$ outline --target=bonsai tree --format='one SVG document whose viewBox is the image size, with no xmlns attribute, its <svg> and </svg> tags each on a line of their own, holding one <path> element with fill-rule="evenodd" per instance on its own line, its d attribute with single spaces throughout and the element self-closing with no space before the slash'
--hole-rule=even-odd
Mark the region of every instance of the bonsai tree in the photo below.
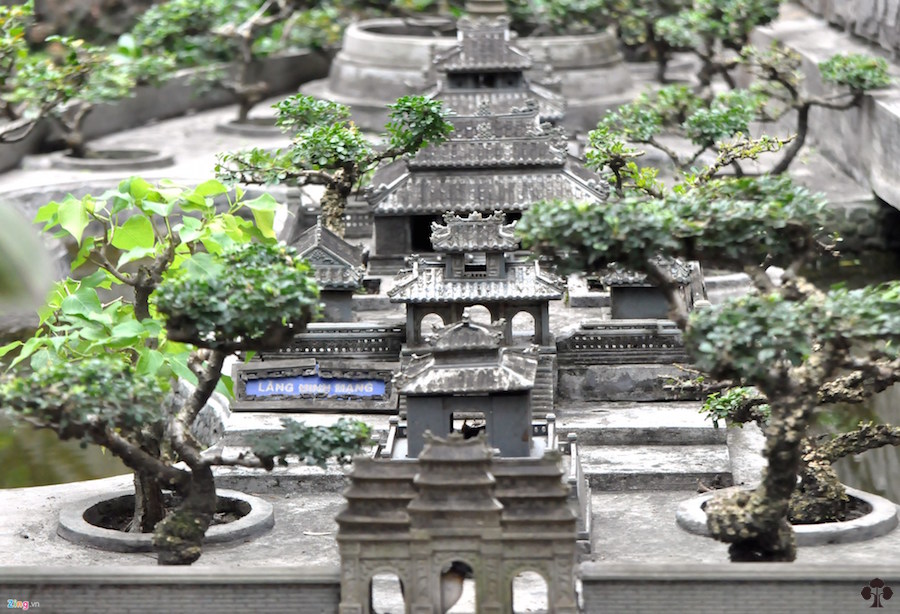
<svg viewBox="0 0 900 614">
<path fill-rule="evenodd" d="M 730 544 L 731 560 L 792 561 L 797 553 L 789 519 L 790 510 L 807 509 L 806 518 L 817 518 L 823 506 L 841 506 L 837 481 L 815 480 L 823 468 L 822 458 L 896 442 L 889 427 L 865 427 L 830 444 L 807 438 L 807 427 L 821 403 L 857 399 L 879 392 L 900 379 L 897 343 L 900 330 L 900 282 L 851 290 L 837 288 L 822 292 L 802 276 L 803 267 L 830 251 L 823 230 L 828 218 L 825 203 L 784 176 L 752 178 L 714 178 L 703 172 L 671 191 L 650 196 L 646 190 L 624 190 L 624 195 L 608 203 L 546 202 L 536 204 L 525 213 L 517 228 L 527 249 L 555 258 L 563 270 L 597 272 L 614 263 L 643 273 L 667 295 L 671 319 L 683 330 L 686 349 L 703 377 L 722 386 L 751 386 L 767 406 L 765 456 L 768 464 L 758 488 L 713 500 L 706 508 L 711 536 Z M 659 257 L 701 259 L 746 271 L 757 291 L 719 307 L 688 313 L 678 287 Z M 779 286 L 765 272 L 770 265 L 783 267 L 785 272 Z M 800 475 L 807 481 L 798 489 Z"/>
<path fill-rule="evenodd" d="M 326 188 L 321 203 L 323 222 L 328 228 L 342 236 L 344 232 L 344 215 L 347 199 L 368 172 L 372 171 L 379 163 L 413 153 L 426 146 L 444 141 L 452 129 L 441 102 L 418 96 L 403 96 L 390 106 L 389 121 L 386 126 L 385 145 L 378 147 L 364 137 L 350 119 L 350 109 L 343 105 L 302 95 L 295 95 L 274 105 L 278 112 L 277 125 L 286 131 L 295 132 L 291 146 L 284 150 L 269 151 L 256 148 L 221 156 L 215 172 L 224 180 L 253 184 L 286 183 L 292 185 L 321 185 Z"/>
<path fill-rule="evenodd" d="M 21 139 L 41 119 L 50 119 L 62 132 L 64 141 L 72 156 L 82 158 L 95 155 L 87 146 L 83 128 L 86 118 L 98 105 L 116 101 L 131 95 L 137 85 L 161 80 L 172 66 L 167 56 L 137 58 L 129 57 L 126 48 L 117 53 L 71 38 L 49 37 L 47 50 L 41 54 L 20 53 L 18 62 L 4 84 L 3 100 L 8 113 L 19 118 L 5 131 L 10 137 L 5 140 Z"/>
<path fill-rule="evenodd" d="M 727 169 L 738 177 L 746 174 L 740 160 L 757 159 L 761 153 L 783 150 L 780 158 L 770 168 L 772 175 L 784 173 L 798 154 L 808 135 L 810 110 L 815 107 L 843 110 L 858 105 L 867 91 L 887 86 L 890 82 L 885 60 L 859 54 L 837 55 L 818 65 L 824 80 L 842 89 L 829 97 L 810 96 L 803 93 L 799 70 L 800 58 L 788 50 L 774 46 L 764 54 L 747 46 L 740 57 L 742 64 L 760 78 L 747 89 L 730 89 L 704 98 L 685 86 L 669 86 L 640 96 L 634 101 L 606 115 L 589 135 L 588 162 L 598 170 L 608 166 L 613 174 L 612 181 L 621 194 L 625 186 L 646 186 L 654 171 L 640 168 L 634 160 L 640 155 L 633 145 L 649 146 L 666 154 L 678 172 L 689 175 L 699 166 L 703 155 L 714 155 L 716 160 L 703 171 L 711 177 Z M 797 124 L 796 133 L 786 138 L 762 136 L 755 138 L 748 137 L 753 122 L 773 122 L 791 112 L 796 112 Z M 680 138 L 680 146 L 660 137 L 673 135 Z"/>
<path fill-rule="evenodd" d="M 30 51 L 25 35 L 26 29 L 34 22 L 33 2 L 29 1 L 20 5 L 0 6 L 0 108 L 6 121 L 0 128 L 0 142 L 12 142 L 21 140 L 28 136 L 39 122 L 48 112 L 69 100 L 84 84 L 88 72 L 83 65 L 68 58 L 58 62 Z M 22 76 L 42 74 L 45 86 L 39 91 L 33 91 L 31 98 L 25 101 L 15 95 Z M 51 39 L 51 43 L 69 44 L 71 39 Z"/>
<path fill-rule="evenodd" d="M 18 349 L 18 356 L 10 362 L 12 372 L 0 386 L 0 404 L 19 418 L 56 432 L 60 437 L 104 446 L 136 472 L 136 500 L 141 516 L 135 519 L 143 531 L 153 531 L 160 564 L 189 564 L 201 555 L 201 542 L 217 505 L 212 466 L 233 465 L 271 469 L 289 454 L 298 454 L 305 462 L 322 465 L 332 456 L 344 463 L 368 441 L 368 428 L 360 423 L 342 421 L 328 428 L 312 428 L 290 421 L 278 436 L 258 443 L 251 452 L 232 458 L 205 453 L 189 428 L 216 388 L 227 392 L 231 381 L 221 374 L 226 356 L 238 350 L 270 349 L 283 343 L 316 314 L 318 291 L 307 264 L 293 250 L 275 242 L 272 222 L 277 204 L 268 196 L 246 201 L 239 191 L 232 197 L 221 183 L 212 180 L 191 189 L 165 181 L 155 186 L 135 177 L 101 196 L 48 203 L 37 216 L 48 228 L 79 243 L 74 265 L 91 262 L 98 270 L 80 279 L 62 280 L 40 314 L 41 327 L 31 339 L 2 347 L 0 355 Z M 171 488 L 180 498 L 179 506 L 163 518 L 160 487 Z M 177 377 L 193 384 L 181 403 L 173 402 Z M 128 291 L 122 298 L 106 299 L 112 285 Z M 238 215 L 241 208 L 252 212 L 255 223 Z M 228 201 L 223 211 L 217 211 L 216 199 Z M 84 235 L 90 224 L 99 232 Z"/>
<path fill-rule="evenodd" d="M 253 107 L 270 95 L 268 84 L 257 78 L 258 62 L 264 57 L 298 44 L 311 44 L 320 48 L 339 41 L 344 14 L 333 5 L 290 0 L 171 0 L 148 9 L 130 34 L 145 53 L 152 54 L 161 50 L 174 54 L 180 66 L 202 66 L 201 80 L 232 93 L 238 103 L 238 122 L 246 122 Z M 233 67 L 230 71 L 222 66 L 222 62 L 231 62 Z"/>
</svg>

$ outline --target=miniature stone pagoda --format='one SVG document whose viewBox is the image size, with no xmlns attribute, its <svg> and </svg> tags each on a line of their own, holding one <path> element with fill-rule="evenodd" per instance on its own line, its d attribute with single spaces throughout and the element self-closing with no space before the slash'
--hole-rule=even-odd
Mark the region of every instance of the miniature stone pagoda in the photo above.
<svg viewBox="0 0 900 614">
<path fill-rule="evenodd" d="M 446 142 L 378 168 L 365 197 L 373 208 L 374 244 L 368 267 L 373 274 L 395 273 L 403 267 L 404 258 L 411 253 L 427 253 L 432 248 L 428 242 L 430 225 L 446 212 L 461 213 L 503 211 L 512 221 L 535 202 L 549 200 L 603 201 L 609 195 L 609 185 L 568 153 L 565 132 L 541 121 L 541 117 L 554 116 L 551 107 L 562 109 L 559 97 L 548 90 L 536 90 L 521 75 L 522 67 L 530 61 L 524 54 L 509 45 L 506 22 L 467 22 L 461 45 L 436 60 L 438 69 L 447 75 L 433 93 L 457 113 L 448 118 L 455 128 Z"/>
<path fill-rule="evenodd" d="M 420 614 L 444 613 L 454 604 L 445 602 L 442 581 L 452 564 L 468 567 L 475 581 L 476 611 L 485 614 L 505 614 L 513 611 L 513 581 L 520 572 L 537 572 L 546 584 L 549 610 L 558 614 L 576 614 L 574 563 L 576 556 L 576 518 L 568 503 L 568 488 L 562 483 L 559 454 L 553 451 L 540 458 L 494 459 L 481 437 L 466 440 L 455 434 L 448 439 L 430 438 L 417 461 L 356 459 L 345 496 L 348 504 L 337 516 L 342 573 L 340 614 L 371 614 L 372 580 L 379 573 L 396 573 L 403 588 L 404 612 Z"/>
<path fill-rule="evenodd" d="M 429 96 L 443 101 L 450 110 L 460 116 L 470 116 L 482 113 L 485 108 L 493 115 L 507 113 L 511 108 L 523 106 L 527 101 L 537 101 L 541 120 L 556 123 L 563 119 L 566 105 L 563 97 L 550 89 L 532 81 L 524 74 L 534 66 L 533 58 L 525 51 L 512 44 L 508 18 L 504 15 L 493 18 L 461 18 L 457 24 L 458 45 L 434 56 L 432 63 L 438 81 Z"/>
<path fill-rule="evenodd" d="M 364 273 L 362 253 L 362 249 L 352 245 L 324 226 L 320 217 L 316 224 L 305 231 L 292 243 L 302 257 L 308 260 L 314 272 L 316 281 L 321 290 L 320 296 L 324 304 L 323 321 L 330 322 L 350 322 L 354 320 L 352 297 L 355 291 L 361 287 Z"/>
<path fill-rule="evenodd" d="M 465 434 L 466 420 L 482 423 L 489 445 L 503 456 L 526 457 L 532 455 L 532 423 L 531 396 L 538 365 L 537 346 L 522 348 L 501 347 L 504 333 L 502 322 L 494 325 L 478 325 L 465 318 L 460 322 L 443 328 L 427 339 L 429 354 L 414 354 L 394 381 L 395 386 L 401 394 L 406 395 L 407 419 L 407 457 L 416 458 L 423 449 L 426 430 L 441 438 L 460 430 Z"/>
</svg>

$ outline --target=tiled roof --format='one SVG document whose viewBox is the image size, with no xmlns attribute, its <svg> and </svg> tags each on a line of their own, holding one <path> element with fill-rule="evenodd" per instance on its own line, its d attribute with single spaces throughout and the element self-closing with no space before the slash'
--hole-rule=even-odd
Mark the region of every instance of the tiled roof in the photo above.
<svg viewBox="0 0 900 614">
<path fill-rule="evenodd" d="M 427 354 L 423 356 L 414 355 L 406 367 L 395 379 L 395 384 L 401 394 L 412 395 L 435 394 L 454 394 L 462 390 L 472 393 L 504 392 L 530 390 L 534 387 L 538 361 L 536 354 L 530 349 L 504 347 L 499 349 L 495 355 L 495 362 L 476 364 L 441 364 L 434 354 Z"/>
<path fill-rule="evenodd" d="M 457 22 L 459 44 L 434 58 L 434 62 L 439 70 L 450 72 L 465 72 L 501 70 L 526 70 L 532 66 L 532 60 L 528 53 L 510 44 L 509 20 L 505 17 L 494 20 L 472 20 L 464 18 Z"/>
<path fill-rule="evenodd" d="M 317 248 L 332 256 L 338 263 L 357 268 L 362 262 L 362 248 L 352 245 L 324 226 L 320 217 L 316 224 L 305 231 L 291 244 L 296 248 L 300 255 L 307 258 Z"/>
<path fill-rule="evenodd" d="M 485 109 L 490 110 L 491 114 L 508 114 L 512 109 L 522 107 L 529 100 L 537 100 L 540 117 L 547 121 L 559 121 L 565 115 L 566 103 L 562 97 L 548 89 L 529 82 L 525 90 L 492 90 L 488 89 L 454 90 L 439 89 L 429 94 L 434 98 L 441 100 L 450 111 L 461 116 L 476 116 Z"/>
<path fill-rule="evenodd" d="M 609 187 L 607 183 L 570 160 L 569 164 L 555 168 L 488 170 L 409 172 L 402 174 L 389 184 L 382 182 L 380 173 L 376 173 L 372 186 L 366 197 L 373 206 L 376 215 L 439 214 L 449 211 L 461 214 L 476 211 L 524 211 L 536 202 L 544 200 L 577 200 L 602 201 L 608 197 Z M 397 177 L 396 166 L 388 171 Z"/>
<path fill-rule="evenodd" d="M 392 302 L 405 303 L 435 303 L 470 302 L 474 304 L 483 302 L 556 300 L 562 297 L 565 287 L 565 281 L 557 276 L 541 269 L 538 262 L 507 262 L 506 267 L 506 277 L 502 279 L 472 278 L 458 279 L 444 279 L 445 267 L 443 263 L 427 262 L 419 258 L 414 260 L 412 270 L 402 271 L 396 277 L 394 287 L 387 292 Z"/>
<path fill-rule="evenodd" d="M 524 166 L 558 166 L 563 164 L 568 156 L 564 147 L 559 148 L 555 136 L 550 134 L 512 139 L 498 139 L 486 134 L 483 139 L 449 140 L 436 147 L 431 147 L 421 151 L 409 161 L 409 168 L 482 168 Z"/>
<path fill-rule="evenodd" d="M 473 212 L 467 218 L 448 213 L 444 215 L 445 226 L 432 222 L 431 242 L 435 251 L 463 253 L 474 252 L 495 252 L 512 251 L 518 249 L 519 241 L 514 233 L 515 223 L 505 224 L 505 215 L 501 212 L 497 211 L 485 217 L 479 212 Z"/>
<path fill-rule="evenodd" d="M 636 287 L 653 285 L 645 273 L 625 268 L 614 263 L 607 267 L 607 272 L 600 277 L 601 281 L 604 285 L 611 286 L 625 287 L 632 286 Z M 655 257 L 654 261 L 665 269 L 678 284 L 687 285 L 691 282 L 692 268 L 690 264 L 678 258 L 671 258 Z"/>
<path fill-rule="evenodd" d="M 360 287 L 363 278 L 362 257 L 362 249 L 349 243 L 324 226 L 319 218 L 316 224 L 300 235 L 293 243 L 299 254 L 308 260 L 315 273 L 316 281 L 322 289 L 354 289 Z"/>
</svg>

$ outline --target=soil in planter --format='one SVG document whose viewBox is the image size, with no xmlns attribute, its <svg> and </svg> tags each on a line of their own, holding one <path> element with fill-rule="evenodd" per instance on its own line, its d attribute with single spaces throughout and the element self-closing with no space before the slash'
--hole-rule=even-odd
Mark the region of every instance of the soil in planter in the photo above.
<svg viewBox="0 0 900 614">
<path fill-rule="evenodd" d="M 862 517 L 872 512 L 872 506 L 868 503 L 860 499 L 850 496 L 846 511 L 843 517 L 839 518 L 838 522 L 848 522 Z M 828 524 L 826 523 L 791 523 L 800 526 L 808 524 Z M 702 503 L 701 508 L 705 511 L 708 501 Z"/>
<path fill-rule="evenodd" d="M 105 501 L 92 507 L 85 512 L 84 517 L 85 521 L 94 526 L 128 533 L 133 516 L 134 495 L 127 495 Z M 217 507 L 211 525 L 212 526 L 234 522 L 247 515 L 250 511 L 250 506 L 242 501 L 219 497 L 217 501 Z M 164 501 L 167 512 L 172 510 L 180 504 L 181 498 L 172 493 L 164 493 Z"/>
</svg>

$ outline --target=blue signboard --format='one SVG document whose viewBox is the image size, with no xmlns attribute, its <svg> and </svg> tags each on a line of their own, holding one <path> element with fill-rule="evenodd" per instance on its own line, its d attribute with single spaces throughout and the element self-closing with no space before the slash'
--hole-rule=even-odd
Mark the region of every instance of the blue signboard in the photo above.
<svg viewBox="0 0 900 614">
<path fill-rule="evenodd" d="M 382 397 L 385 393 L 385 384 L 384 380 L 367 379 L 323 378 L 318 375 L 255 379 L 247 381 L 245 390 L 246 396 L 258 396 L 323 397 Z"/>
</svg>

